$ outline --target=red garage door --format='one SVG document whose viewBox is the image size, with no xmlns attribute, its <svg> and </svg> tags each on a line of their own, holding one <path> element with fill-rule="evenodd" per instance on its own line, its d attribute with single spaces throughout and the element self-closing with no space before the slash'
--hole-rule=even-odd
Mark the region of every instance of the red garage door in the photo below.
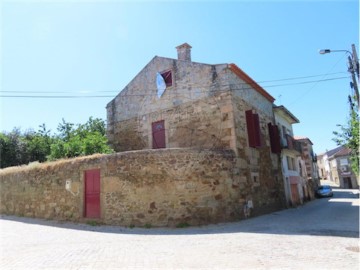
<svg viewBox="0 0 360 270">
<path fill-rule="evenodd" d="M 95 169 L 93 170 L 89 170 L 85 171 L 85 217 L 88 218 L 100 218 L 100 171 L 99 169 Z"/>
</svg>

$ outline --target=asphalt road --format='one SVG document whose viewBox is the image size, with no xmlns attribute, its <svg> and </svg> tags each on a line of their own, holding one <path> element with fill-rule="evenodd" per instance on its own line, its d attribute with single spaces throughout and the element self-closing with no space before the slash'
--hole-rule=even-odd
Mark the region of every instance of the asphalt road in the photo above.
<svg viewBox="0 0 360 270">
<path fill-rule="evenodd" d="M 65 223 L 9 216 L 2 216 L 0 220 L 0 255 L 0 269 L 359 269 L 359 190 L 350 190 L 334 189 L 334 197 L 315 200 L 297 208 L 285 210 L 239 222 L 179 229 L 166 229 L 124 228 L 112 226 L 92 226 L 84 224 Z"/>
</svg>

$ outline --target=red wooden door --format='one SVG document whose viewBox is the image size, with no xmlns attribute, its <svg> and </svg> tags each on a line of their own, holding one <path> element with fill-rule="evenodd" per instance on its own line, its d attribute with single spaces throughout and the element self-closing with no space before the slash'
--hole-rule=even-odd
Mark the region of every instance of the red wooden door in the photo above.
<svg viewBox="0 0 360 270">
<path fill-rule="evenodd" d="M 165 129 L 164 120 L 163 120 L 156 122 L 152 123 L 153 144 L 153 149 L 164 148 L 166 147 L 165 138 Z"/>
<path fill-rule="evenodd" d="M 297 184 L 291 184 L 291 189 L 292 199 L 293 203 L 297 205 L 300 204 L 300 198 L 299 196 Z"/>
<path fill-rule="evenodd" d="M 85 171 L 85 217 L 88 218 L 100 218 L 100 171 L 99 169 L 95 169 L 93 170 L 89 170 Z"/>
</svg>

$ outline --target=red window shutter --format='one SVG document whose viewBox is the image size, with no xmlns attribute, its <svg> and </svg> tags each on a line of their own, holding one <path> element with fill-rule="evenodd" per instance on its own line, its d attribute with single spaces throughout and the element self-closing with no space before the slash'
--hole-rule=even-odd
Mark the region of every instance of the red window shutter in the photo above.
<svg viewBox="0 0 360 270">
<path fill-rule="evenodd" d="M 272 153 L 279 153 L 281 152 L 280 143 L 279 131 L 277 125 L 272 125 L 272 123 L 268 123 L 268 127 L 270 140 L 271 150 Z"/>
<path fill-rule="evenodd" d="M 249 146 L 251 147 L 255 147 L 256 146 L 255 141 L 255 134 L 254 123 L 252 110 L 249 110 L 245 112 L 246 116 L 247 129 L 248 137 Z"/>
<path fill-rule="evenodd" d="M 260 147 L 261 145 L 261 139 L 260 126 L 259 115 L 255 113 L 252 112 L 252 110 L 245 111 L 246 115 L 247 129 L 248 133 L 249 145 L 251 147 Z"/>
<path fill-rule="evenodd" d="M 259 115 L 255 113 L 256 114 L 253 114 L 254 123 L 255 139 L 255 145 L 256 147 L 260 147 L 261 145 L 260 127 Z"/>
<path fill-rule="evenodd" d="M 166 86 L 169 87 L 167 86 L 172 86 L 172 74 L 171 70 L 164 72 L 161 74 L 164 79 Z"/>
<path fill-rule="evenodd" d="M 279 129 L 277 125 L 274 125 L 273 127 L 274 139 L 275 149 L 275 153 L 281 153 L 281 149 L 280 138 Z"/>
<path fill-rule="evenodd" d="M 271 151 L 273 153 L 275 153 L 275 146 L 274 131 L 272 123 L 268 123 L 268 129 L 270 141 Z"/>
</svg>

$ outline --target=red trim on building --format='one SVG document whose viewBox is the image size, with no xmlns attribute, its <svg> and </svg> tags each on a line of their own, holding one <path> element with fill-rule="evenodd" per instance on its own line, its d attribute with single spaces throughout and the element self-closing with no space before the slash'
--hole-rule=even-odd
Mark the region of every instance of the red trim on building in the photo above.
<svg viewBox="0 0 360 270">
<path fill-rule="evenodd" d="M 238 77 L 247 83 L 252 87 L 259 93 L 263 96 L 269 101 L 273 103 L 276 100 L 270 94 L 259 85 L 249 76 L 243 71 L 235 64 L 231 63 L 229 66 L 230 70 L 235 73 Z"/>
</svg>

